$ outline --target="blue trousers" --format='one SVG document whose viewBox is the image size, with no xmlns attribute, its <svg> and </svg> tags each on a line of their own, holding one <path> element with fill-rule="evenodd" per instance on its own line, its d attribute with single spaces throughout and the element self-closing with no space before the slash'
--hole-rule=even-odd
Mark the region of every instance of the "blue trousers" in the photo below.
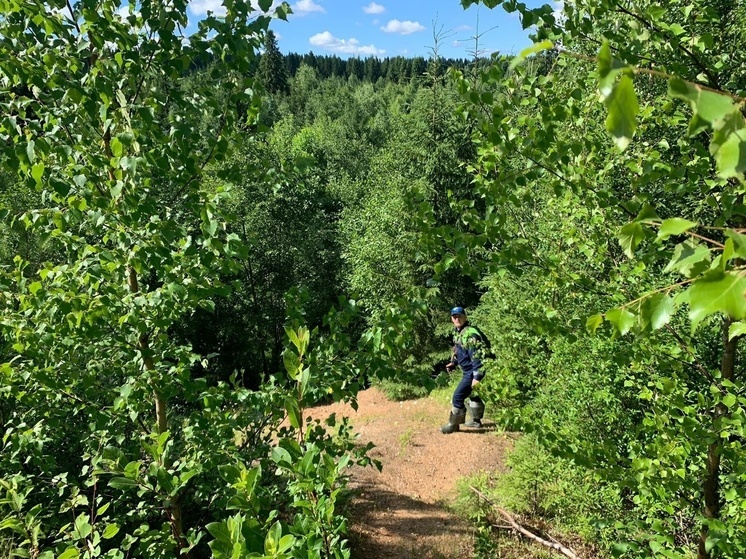
<svg viewBox="0 0 746 559">
<path fill-rule="evenodd" d="M 473 373 L 471 372 L 464 372 L 462 378 L 453 394 L 452 401 L 453 407 L 459 409 L 465 409 L 465 400 L 468 398 L 472 391 L 472 387 Z"/>
</svg>

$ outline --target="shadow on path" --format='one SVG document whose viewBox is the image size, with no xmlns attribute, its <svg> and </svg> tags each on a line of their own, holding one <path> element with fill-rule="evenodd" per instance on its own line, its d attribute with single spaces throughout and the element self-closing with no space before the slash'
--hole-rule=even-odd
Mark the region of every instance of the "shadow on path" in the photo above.
<svg viewBox="0 0 746 559">
<path fill-rule="evenodd" d="M 351 484 L 354 495 L 351 512 L 352 527 L 350 534 L 353 559 L 445 559 L 470 558 L 472 551 L 472 532 L 468 525 L 437 504 L 431 504 L 381 488 L 373 480 Z"/>
</svg>

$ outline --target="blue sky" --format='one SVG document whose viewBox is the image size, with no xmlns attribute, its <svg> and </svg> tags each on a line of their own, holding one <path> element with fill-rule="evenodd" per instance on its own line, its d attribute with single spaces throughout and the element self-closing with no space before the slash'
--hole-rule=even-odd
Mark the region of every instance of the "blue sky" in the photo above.
<svg viewBox="0 0 746 559">
<path fill-rule="evenodd" d="M 507 14 L 500 8 L 490 10 L 484 7 L 472 6 L 466 11 L 457 0 L 290 0 L 293 12 L 288 21 L 274 21 L 272 27 L 278 37 L 278 44 L 283 53 L 291 52 L 336 55 L 343 57 L 429 56 L 434 45 L 433 31 L 443 31 L 439 54 L 448 58 L 471 58 L 475 49 L 475 36 L 481 34 L 478 45 L 481 56 L 494 52 L 517 53 L 531 44 L 527 31 L 522 30 L 517 14 Z M 192 0 L 189 7 L 190 18 L 199 19 L 209 10 L 221 13 L 220 0 Z M 545 0 L 557 8 L 561 2 Z M 544 2 L 536 0 L 527 4 L 538 5 Z"/>
</svg>

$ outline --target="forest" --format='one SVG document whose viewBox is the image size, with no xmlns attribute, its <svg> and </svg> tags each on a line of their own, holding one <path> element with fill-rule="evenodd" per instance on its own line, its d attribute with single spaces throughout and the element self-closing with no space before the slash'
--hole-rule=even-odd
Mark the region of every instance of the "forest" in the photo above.
<svg viewBox="0 0 746 559">
<path fill-rule="evenodd" d="M 518 54 L 459 61 L 441 58 L 436 32 L 430 58 L 349 58 L 281 53 L 269 25 L 273 18 L 287 19 L 290 6 L 265 0 L 225 0 L 226 16 L 207 16 L 187 38 L 187 2 L 99 0 L 0 0 L 0 434 L 0 556 L 42 559 L 178 557 L 350 558 L 343 499 L 351 467 L 381 467 L 345 419 L 311 420 L 307 410 L 320 403 L 355 400 L 360 390 L 382 382 L 416 397 L 450 381 L 438 373 L 450 354 L 449 308 L 463 305 L 492 343 L 479 393 L 501 429 L 519 434 L 505 479 L 479 487 L 508 509 L 531 514 L 584 541 L 598 558 L 746 558 L 746 389 L 743 354 L 746 315 L 746 1 L 728 0 L 576 0 L 564 2 L 562 13 L 509 0 L 460 0 L 517 14 L 535 45 Z"/>
</svg>

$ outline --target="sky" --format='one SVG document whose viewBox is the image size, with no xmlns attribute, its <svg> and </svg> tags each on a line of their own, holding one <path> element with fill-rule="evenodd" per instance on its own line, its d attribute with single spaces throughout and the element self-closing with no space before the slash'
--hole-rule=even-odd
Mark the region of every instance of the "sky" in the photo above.
<svg viewBox="0 0 746 559">
<path fill-rule="evenodd" d="M 281 52 L 312 53 L 319 55 L 336 55 L 346 59 L 352 57 L 431 56 L 435 43 L 434 34 L 440 34 L 439 55 L 446 58 L 473 58 L 476 48 L 483 57 L 495 52 L 516 54 L 531 44 L 528 30 L 522 30 L 517 13 L 508 14 L 499 7 L 491 10 L 473 5 L 465 11 L 457 0 L 289 0 L 293 13 L 287 21 L 275 20 L 271 26 L 277 37 Z M 210 10 L 221 15 L 221 0 L 192 0 L 189 5 L 190 21 L 196 21 Z M 556 9 L 562 4 L 555 0 L 545 0 Z M 541 0 L 526 2 L 531 6 L 543 4 Z"/>
</svg>

